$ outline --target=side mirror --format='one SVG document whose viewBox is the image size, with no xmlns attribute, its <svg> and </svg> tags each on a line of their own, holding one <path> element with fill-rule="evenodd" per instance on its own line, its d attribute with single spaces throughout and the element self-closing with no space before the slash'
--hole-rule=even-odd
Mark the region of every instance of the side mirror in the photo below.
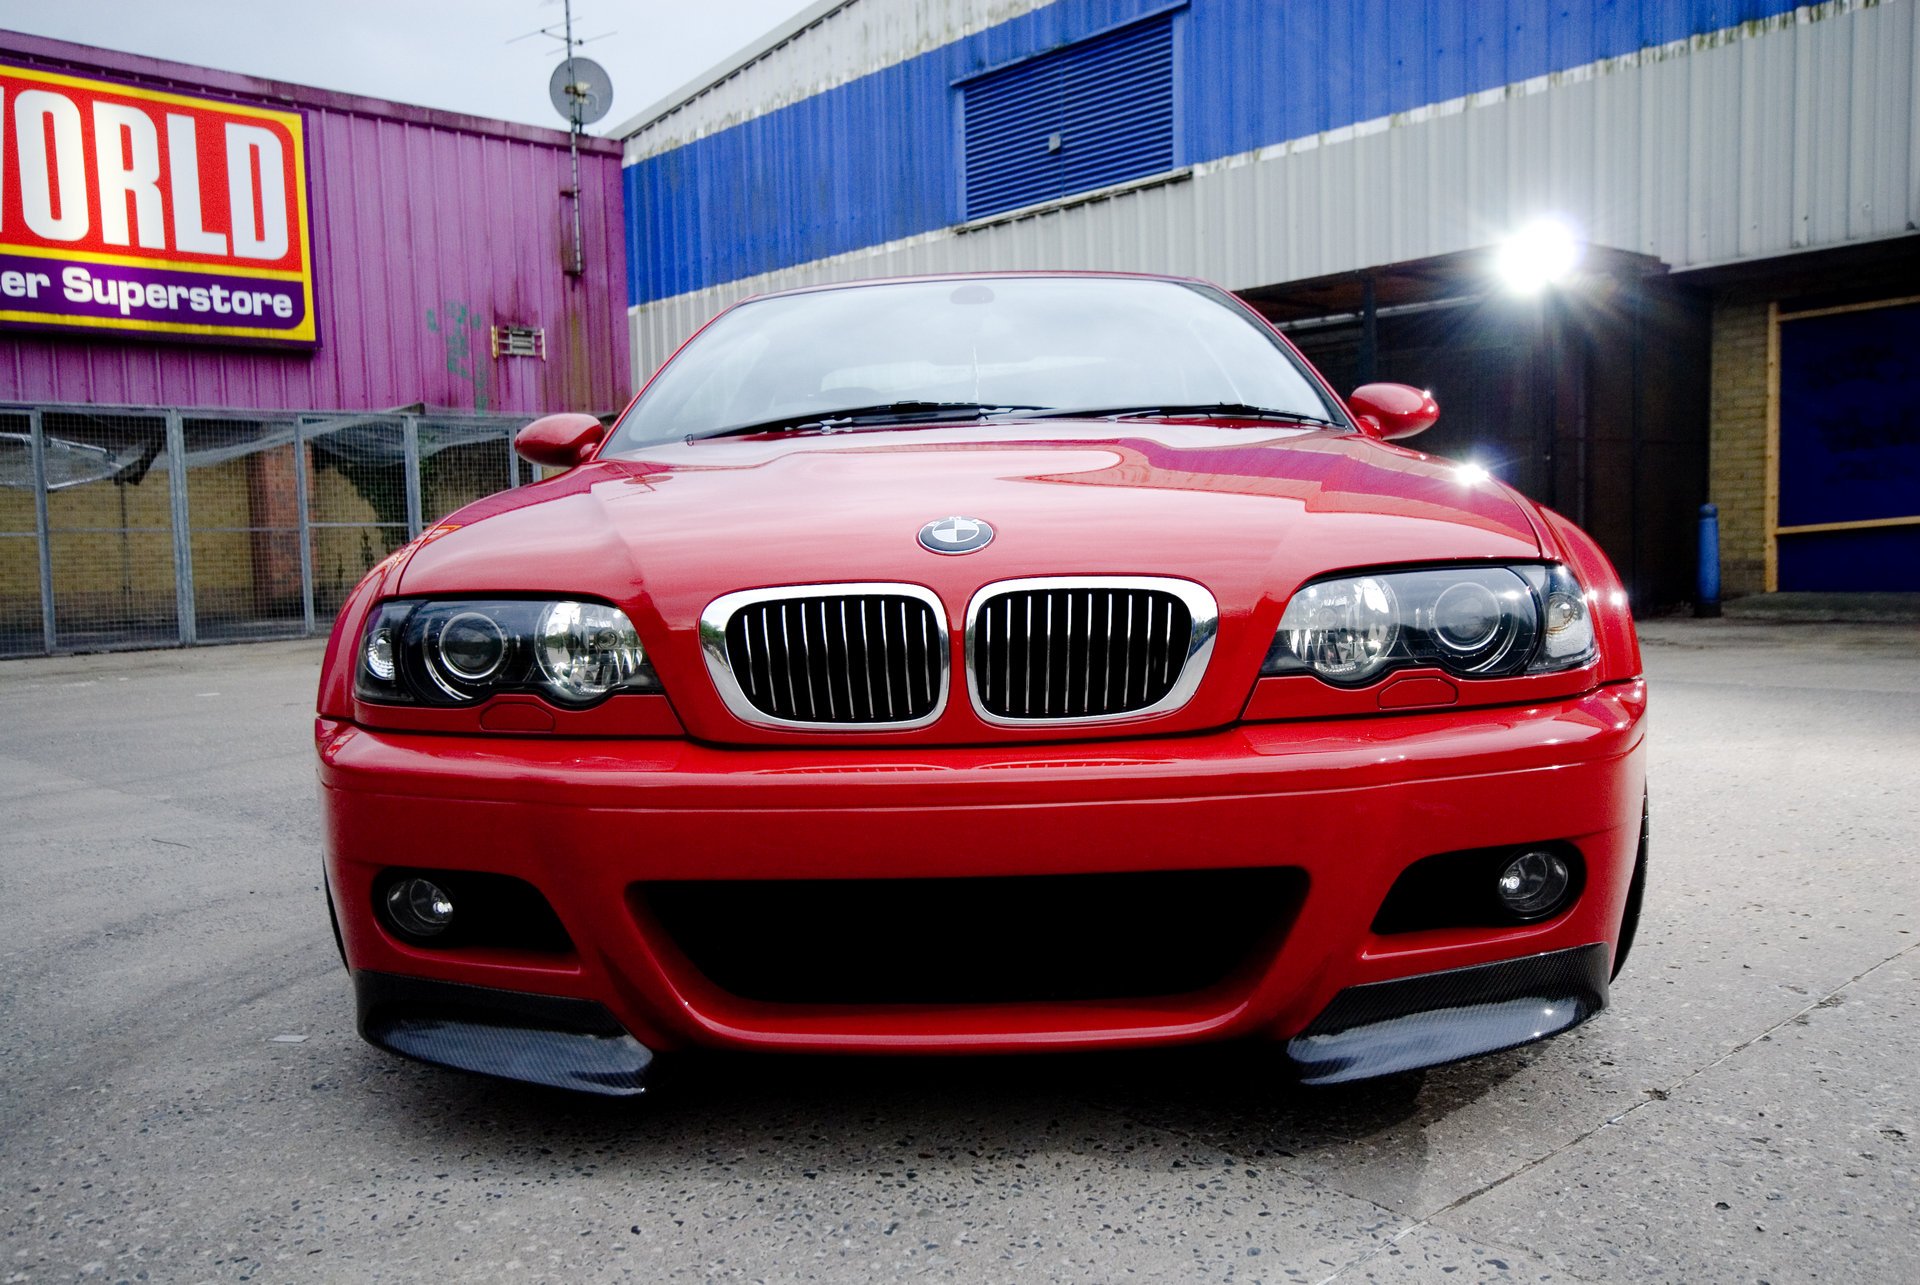
<svg viewBox="0 0 1920 1285">
<path fill-rule="evenodd" d="M 1430 393 L 1407 385 L 1395 383 L 1369 383 L 1355 390 L 1348 398 L 1349 407 L 1371 435 L 1388 440 L 1411 437 L 1431 427 L 1439 415 L 1439 408 Z"/>
<path fill-rule="evenodd" d="M 606 427 L 594 416 L 578 413 L 557 413 L 540 418 L 523 427 L 515 436 L 514 449 L 522 457 L 542 467 L 571 468 L 585 461 L 606 435 Z"/>
</svg>

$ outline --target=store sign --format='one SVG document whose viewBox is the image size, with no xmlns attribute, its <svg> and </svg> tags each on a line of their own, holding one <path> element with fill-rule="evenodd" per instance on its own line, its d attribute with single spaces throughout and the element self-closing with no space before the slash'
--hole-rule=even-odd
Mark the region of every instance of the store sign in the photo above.
<svg viewBox="0 0 1920 1285">
<path fill-rule="evenodd" d="M 312 347 L 316 341 L 302 114 L 125 86 L 0 64 L 0 325 L 245 341 L 270 341 Z"/>
</svg>

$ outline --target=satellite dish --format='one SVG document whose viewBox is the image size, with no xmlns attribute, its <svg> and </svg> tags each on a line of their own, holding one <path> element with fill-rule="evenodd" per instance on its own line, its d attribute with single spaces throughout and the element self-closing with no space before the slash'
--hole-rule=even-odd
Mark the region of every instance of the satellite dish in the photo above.
<svg viewBox="0 0 1920 1285">
<path fill-rule="evenodd" d="M 550 99 L 555 108 L 567 122 L 582 125 L 590 124 L 604 117 L 612 106 L 613 89 L 608 73 L 597 63 L 587 58 L 575 56 L 556 66 L 550 81 Z"/>
</svg>

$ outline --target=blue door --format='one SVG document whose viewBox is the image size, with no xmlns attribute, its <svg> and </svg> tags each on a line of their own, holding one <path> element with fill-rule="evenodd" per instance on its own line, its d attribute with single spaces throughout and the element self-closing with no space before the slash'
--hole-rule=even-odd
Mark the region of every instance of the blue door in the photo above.
<svg viewBox="0 0 1920 1285">
<path fill-rule="evenodd" d="M 1920 301 L 1781 318 L 1779 325 L 1779 414 L 1778 589 L 1817 591 L 1920 591 Z"/>
</svg>

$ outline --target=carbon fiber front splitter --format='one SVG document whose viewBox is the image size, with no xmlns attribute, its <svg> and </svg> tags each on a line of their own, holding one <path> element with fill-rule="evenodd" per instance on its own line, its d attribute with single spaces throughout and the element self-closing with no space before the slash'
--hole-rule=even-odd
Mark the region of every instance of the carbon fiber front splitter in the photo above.
<svg viewBox="0 0 1920 1285">
<path fill-rule="evenodd" d="M 1609 1001 L 1607 945 L 1597 943 L 1534 956 L 1347 988 L 1286 1048 L 1303 1084 L 1333 1084 L 1422 1068 L 1507 1049 L 1565 1031 L 1600 1012 Z M 642 1094 L 653 1053 L 627 1033 L 604 1007 L 591 1001 L 514 992 L 360 970 L 354 974 L 361 1035 L 379 1047 L 416 1060 L 493 1076 L 608 1096 Z"/>
<path fill-rule="evenodd" d="M 1341 991 L 1313 1023 L 1288 1043 L 1287 1051 L 1305 1084 L 1331 1084 L 1423 1068 L 1514 1047 L 1565 1031 L 1600 1012 L 1610 1000 L 1608 946 L 1598 943 L 1521 958 L 1353 987 Z"/>
<path fill-rule="evenodd" d="M 530 994 L 367 971 L 354 972 L 360 1034 L 374 1045 L 419 1061 L 497 1077 L 608 1096 L 635 1096 L 645 1091 L 644 1077 L 654 1057 L 603 1006 L 588 1000 Z"/>
</svg>

